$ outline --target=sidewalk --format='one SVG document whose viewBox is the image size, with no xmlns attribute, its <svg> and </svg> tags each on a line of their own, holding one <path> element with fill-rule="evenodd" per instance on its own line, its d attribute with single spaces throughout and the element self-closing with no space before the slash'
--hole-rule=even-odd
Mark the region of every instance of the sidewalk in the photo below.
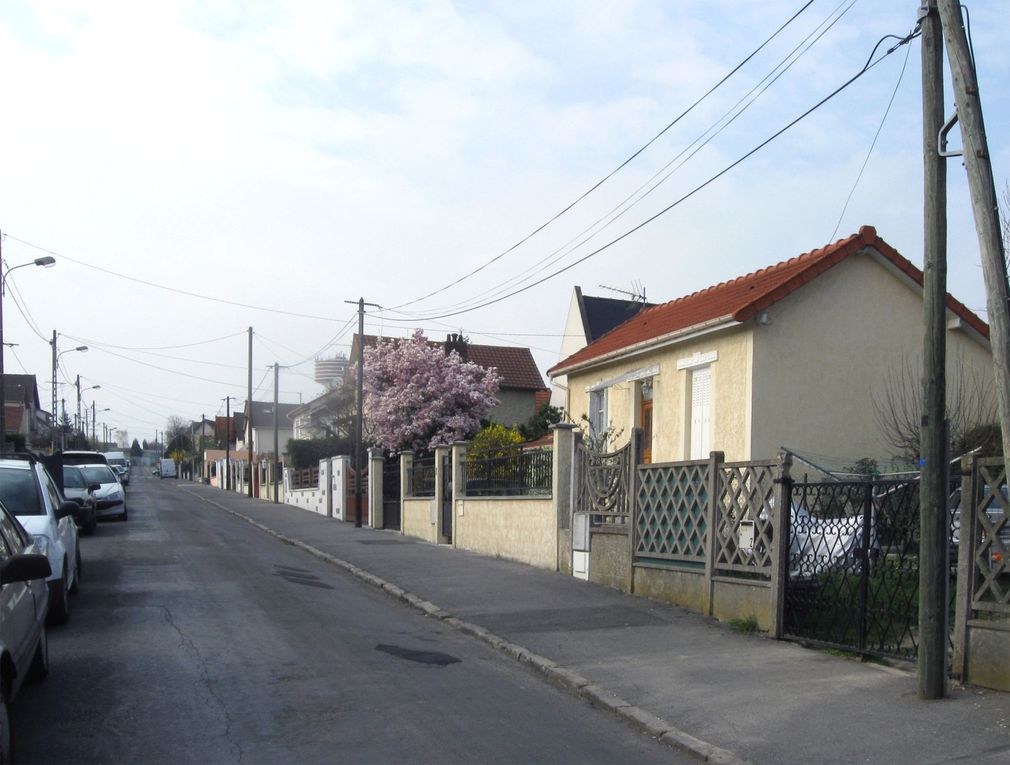
<svg viewBox="0 0 1010 765">
<path fill-rule="evenodd" d="M 202 485 L 184 483 L 178 488 L 297 544 L 310 547 L 374 585 L 385 587 L 394 595 L 532 665 L 596 705 L 610 707 L 626 719 L 667 742 L 715 762 L 784 763 L 1010 763 L 1010 694 L 954 686 L 944 701 L 924 702 L 917 699 L 915 673 L 838 657 L 790 643 L 735 632 L 709 618 L 673 606 L 638 598 L 560 574 L 414 540 L 394 532 L 359 528 L 290 506 L 278 505 Z"/>
</svg>

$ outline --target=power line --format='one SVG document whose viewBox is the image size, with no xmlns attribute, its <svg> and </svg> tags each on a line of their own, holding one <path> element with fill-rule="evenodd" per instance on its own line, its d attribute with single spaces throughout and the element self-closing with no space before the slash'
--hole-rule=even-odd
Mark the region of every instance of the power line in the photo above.
<svg viewBox="0 0 1010 765">
<path fill-rule="evenodd" d="M 76 337 L 64 334 L 68 338 L 87 344 L 101 345 L 110 348 L 115 348 L 121 350 L 146 351 L 151 351 L 172 350 L 193 347 L 208 344 L 246 335 L 246 329 L 235 333 L 219 337 L 183 344 L 166 346 L 148 347 L 123 346 L 84 338 Z"/>
<path fill-rule="evenodd" d="M 394 321 L 427 321 L 455 316 L 492 305 L 520 294 L 561 274 L 603 252 L 661 217 L 717 180 L 779 137 L 848 87 L 901 46 L 908 43 L 917 36 L 917 32 L 912 32 L 904 38 L 888 35 L 878 41 L 866 63 L 857 73 L 827 96 L 776 132 L 683 196 L 614 239 L 571 263 L 533 282 L 506 294 L 459 311 L 448 312 L 436 315 L 400 320 L 390 319 Z M 891 48 L 877 61 L 872 60 L 882 41 L 892 38 L 900 41 Z"/>
<path fill-rule="evenodd" d="M 720 117 L 645 182 L 613 208 L 564 244 L 523 271 L 465 300 L 431 311 L 448 311 L 462 308 L 491 296 L 497 296 L 545 271 L 594 239 L 654 192 L 706 146 L 732 124 L 820 40 L 831 29 L 842 19 L 858 0 L 843 0 L 802 40 L 771 69 L 767 74 Z M 680 162 L 670 169 L 681 158 Z"/>
<path fill-rule="evenodd" d="M 831 236 L 828 241 L 834 241 L 850 202 L 862 177 L 883 128 L 901 84 L 907 65 L 911 47 L 907 47 L 906 56 L 903 63 L 896 83 L 872 141 L 855 180 L 847 196 Z"/>
<path fill-rule="evenodd" d="M 651 139 L 596 183 L 548 220 L 523 237 L 510 247 L 475 269 L 445 286 L 409 302 L 394 306 L 391 310 L 403 308 L 425 300 L 435 295 L 448 290 L 488 267 L 513 251 L 565 214 L 573 208 L 631 162 L 733 76 L 770 42 L 796 19 L 812 4 L 814 0 L 809 0 L 771 35 L 741 61 L 728 73 Z"/>
<path fill-rule="evenodd" d="M 328 322 L 340 322 L 337 318 L 290 311 L 234 301 L 181 289 L 124 274 L 120 272 L 104 268 L 43 247 L 5 232 L 5 237 L 37 250 L 102 273 L 154 288 L 159 289 L 194 298 L 227 305 L 276 314 Z"/>
</svg>

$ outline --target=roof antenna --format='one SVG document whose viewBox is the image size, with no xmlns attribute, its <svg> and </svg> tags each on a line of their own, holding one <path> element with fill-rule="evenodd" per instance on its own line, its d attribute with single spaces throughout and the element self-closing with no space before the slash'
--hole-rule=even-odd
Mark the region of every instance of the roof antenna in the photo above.
<svg viewBox="0 0 1010 765">
<path fill-rule="evenodd" d="M 598 285 L 600 288 L 610 290 L 630 297 L 634 301 L 645 305 L 646 301 L 645 289 L 641 282 L 637 279 L 632 282 L 632 291 L 629 291 L 611 287 L 601 284 Z"/>
</svg>

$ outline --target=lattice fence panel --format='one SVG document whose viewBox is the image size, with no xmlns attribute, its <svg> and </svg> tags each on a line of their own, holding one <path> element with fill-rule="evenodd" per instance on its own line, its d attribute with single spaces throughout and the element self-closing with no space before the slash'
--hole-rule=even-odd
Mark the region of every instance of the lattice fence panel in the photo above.
<svg viewBox="0 0 1010 765">
<path fill-rule="evenodd" d="M 1010 512 L 1005 471 L 1002 459 L 980 461 L 976 486 L 975 513 L 975 554 L 973 562 L 972 591 L 972 609 L 995 618 L 1007 619 L 1010 615 Z"/>
<path fill-rule="evenodd" d="M 709 463 L 686 465 L 666 465 L 640 466 L 638 470 L 637 523 L 635 558 L 640 561 L 648 560 L 690 564 L 704 564 L 706 559 L 705 541 L 706 537 L 706 510 L 708 499 Z"/>
<path fill-rule="evenodd" d="M 714 551 L 713 572 L 720 575 L 738 576 L 743 575 L 749 578 L 770 579 L 773 563 L 772 554 L 775 483 L 775 467 L 771 465 L 755 465 L 741 466 L 727 465 L 720 469 L 714 528 Z"/>
</svg>

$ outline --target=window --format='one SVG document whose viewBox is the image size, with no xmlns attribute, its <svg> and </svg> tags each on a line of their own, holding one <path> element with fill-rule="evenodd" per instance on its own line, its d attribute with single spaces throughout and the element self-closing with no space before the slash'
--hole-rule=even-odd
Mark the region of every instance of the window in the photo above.
<svg viewBox="0 0 1010 765">
<path fill-rule="evenodd" d="M 36 515 L 45 514 L 45 509 L 40 500 L 33 475 L 31 469 L 17 468 L 1 468 L 0 473 L 0 498 L 13 515 Z"/>
<path fill-rule="evenodd" d="M 608 426 L 607 407 L 607 388 L 590 391 L 589 402 L 589 417 L 591 433 L 594 436 L 598 436 L 606 431 Z"/>
<path fill-rule="evenodd" d="M 712 405 L 711 368 L 707 366 L 697 368 L 691 371 L 689 440 L 690 448 L 690 460 L 708 459 L 712 444 L 711 432 L 712 428 L 711 415 Z"/>
</svg>

